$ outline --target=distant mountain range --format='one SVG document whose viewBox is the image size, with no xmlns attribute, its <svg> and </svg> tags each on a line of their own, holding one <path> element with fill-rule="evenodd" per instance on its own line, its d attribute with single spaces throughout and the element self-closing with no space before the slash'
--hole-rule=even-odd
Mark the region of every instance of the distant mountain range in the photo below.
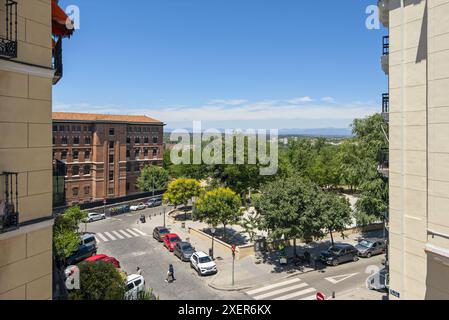
<svg viewBox="0 0 449 320">
<path fill-rule="evenodd" d="M 347 137 L 352 136 L 352 131 L 348 128 L 318 128 L 306 129 L 293 128 L 289 129 L 279 129 L 279 136 L 312 136 L 317 137 L 315 136 L 332 137 Z M 176 129 L 166 128 L 164 131 L 168 133 L 172 132 L 172 131 Z M 226 129 L 217 129 L 224 133 L 225 130 Z M 192 129 L 186 128 L 191 133 Z"/>
</svg>

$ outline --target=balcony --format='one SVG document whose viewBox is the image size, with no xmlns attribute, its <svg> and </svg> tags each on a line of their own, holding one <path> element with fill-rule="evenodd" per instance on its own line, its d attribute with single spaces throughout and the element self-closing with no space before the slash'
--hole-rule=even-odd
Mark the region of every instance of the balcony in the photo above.
<svg viewBox="0 0 449 320">
<path fill-rule="evenodd" d="M 384 27 L 389 28 L 389 17 L 390 5 L 390 1 L 388 0 L 380 0 L 378 1 L 379 15 L 379 19 L 381 23 L 382 23 Z"/>
<path fill-rule="evenodd" d="M 389 75 L 389 36 L 384 36 L 383 39 L 383 53 L 381 59 L 382 70 L 384 71 L 386 75 Z"/>
<path fill-rule="evenodd" d="M 18 173 L 3 172 L 5 173 L 0 174 L 1 180 L 4 180 L 4 194 L 5 198 L 0 201 L 0 234 L 8 232 L 15 230 L 19 228 L 18 196 Z"/>
<path fill-rule="evenodd" d="M 390 94 L 386 93 L 382 95 L 382 115 L 386 122 L 389 122 L 389 95 Z"/>
<path fill-rule="evenodd" d="M 382 174 L 384 177 L 388 179 L 389 177 L 389 149 L 385 148 L 384 148 L 380 150 L 378 158 L 379 162 L 378 168 L 378 172 Z"/>
<path fill-rule="evenodd" d="M 17 2 L 12 0 L 5 0 L 5 18 L 6 26 L 5 33 L 0 35 L 0 57 L 11 59 L 12 58 L 17 58 L 17 6 Z"/>
</svg>

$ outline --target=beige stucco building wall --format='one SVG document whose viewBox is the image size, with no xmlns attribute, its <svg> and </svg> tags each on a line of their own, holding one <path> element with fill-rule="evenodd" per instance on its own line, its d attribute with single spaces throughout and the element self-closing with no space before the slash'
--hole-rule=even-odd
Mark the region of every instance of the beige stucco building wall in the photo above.
<svg viewBox="0 0 449 320">
<path fill-rule="evenodd" d="M 51 9 L 51 0 L 18 0 L 18 59 L 0 59 L 0 173 L 6 171 L 19 173 L 19 196 L 20 228 L 15 231 L 0 234 L 0 299 L 52 299 L 52 293 L 52 143 L 51 134 L 52 88 Z M 0 0 L 0 37 L 4 32 L 5 0 Z M 4 199 L 4 184 L 3 179 L 0 184 L 0 201 Z"/>
<path fill-rule="evenodd" d="M 390 119 L 390 288 L 400 294 L 400 299 L 449 299 L 449 91 L 449 0 L 389 0 L 389 10 L 390 55 L 389 61 Z M 392 295 L 390 299 L 398 299 Z"/>
</svg>

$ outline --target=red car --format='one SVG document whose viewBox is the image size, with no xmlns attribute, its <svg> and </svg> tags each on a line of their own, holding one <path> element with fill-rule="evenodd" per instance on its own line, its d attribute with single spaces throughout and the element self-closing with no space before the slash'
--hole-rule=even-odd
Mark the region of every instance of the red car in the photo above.
<svg viewBox="0 0 449 320">
<path fill-rule="evenodd" d="M 118 260 L 113 257 L 110 257 L 104 254 L 99 254 L 86 259 L 85 261 L 92 262 L 96 262 L 100 261 L 109 262 L 113 264 L 116 268 L 120 268 L 120 264 Z"/>
<path fill-rule="evenodd" d="M 181 242 L 182 241 L 180 237 L 176 234 L 166 234 L 163 239 L 164 246 L 171 252 L 175 251 L 174 250 L 174 246 L 177 242 Z"/>
</svg>

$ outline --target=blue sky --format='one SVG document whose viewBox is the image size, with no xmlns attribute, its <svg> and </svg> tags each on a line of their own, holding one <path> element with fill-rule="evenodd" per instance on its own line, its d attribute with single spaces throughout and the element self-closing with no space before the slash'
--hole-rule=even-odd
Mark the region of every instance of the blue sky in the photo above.
<svg viewBox="0 0 449 320">
<path fill-rule="evenodd" d="M 354 117 L 361 117 L 380 110 L 381 95 L 387 88 L 387 78 L 380 69 L 381 38 L 386 30 L 367 30 L 365 8 L 377 0 L 317 0 L 313 1 L 297 0 L 130 0 L 126 1 L 88 0 L 61 0 L 61 6 L 76 5 L 80 7 L 80 28 L 71 39 L 64 42 L 64 77 L 54 89 L 54 110 L 59 111 L 146 114 L 164 121 L 170 128 L 191 126 L 191 120 L 202 120 L 207 127 L 228 128 L 300 128 L 347 127 Z"/>
</svg>

